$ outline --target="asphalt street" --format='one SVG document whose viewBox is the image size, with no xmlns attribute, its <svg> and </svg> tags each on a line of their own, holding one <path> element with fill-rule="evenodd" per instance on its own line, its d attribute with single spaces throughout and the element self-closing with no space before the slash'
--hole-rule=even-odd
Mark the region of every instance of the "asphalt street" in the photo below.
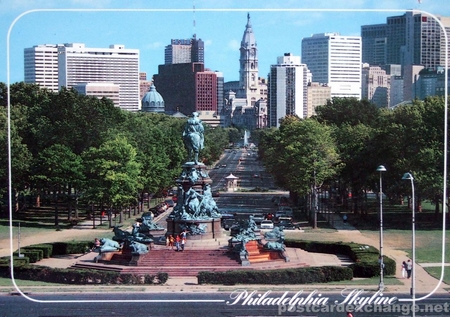
<svg viewBox="0 0 450 317">
<path fill-rule="evenodd" d="M 33 317 L 57 317 L 94 316 L 98 317 L 109 316 L 146 316 L 176 317 L 197 316 L 201 317 L 210 316 L 301 316 L 316 317 L 346 316 L 346 311 L 353 311 L 354 317 L 369 316 L 383 316 L 388 317 L 411 316 L 412 307 L 410 303 L 399 302 L 395 295 L 384 294 L 375 297 L 391 303 L 386 305 L 376 305 L 367 303 L 374 294 L 370 293 L 359 294 L 358 299 L 350 294 L 332 293 L 322 294 L 318 292 L 304 292 L 300 289 L 284 292 L 276 293 L 265 290 L 252 292 L 241 289 L 233 292 L 209 294 L 201 293 L 194 294 L 182 293 L 119 293 L 103 294 L 99 293 L 81 294 L 38 294 L 33 296 L 33 301 L 21 296 L 5 295 L 0 295 L 0 315 L 6 317 L 26 316 Z M 435 296 L 423 302 L 417 303 L 415 317 L 425 317 L 450 316 L 449 297 Z"/>
</svg>

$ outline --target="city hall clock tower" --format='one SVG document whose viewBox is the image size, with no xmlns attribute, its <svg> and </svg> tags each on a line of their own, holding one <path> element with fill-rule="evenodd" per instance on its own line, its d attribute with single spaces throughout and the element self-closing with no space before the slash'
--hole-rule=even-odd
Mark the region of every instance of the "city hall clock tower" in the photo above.
<svg viewBox="0 0 450 317">
<path fill-rule="evenodd" d="M 247 106 L 253 106 L 260 98 L 260 94 L 258 86 L 258 64 L 257 45 L 250 20 L 250 14 L 248 14 L 246 28 L 241 42 L 240 53 L 239 89 L 236 98 L 245 98 L 247 101 Z"/>
</svg>

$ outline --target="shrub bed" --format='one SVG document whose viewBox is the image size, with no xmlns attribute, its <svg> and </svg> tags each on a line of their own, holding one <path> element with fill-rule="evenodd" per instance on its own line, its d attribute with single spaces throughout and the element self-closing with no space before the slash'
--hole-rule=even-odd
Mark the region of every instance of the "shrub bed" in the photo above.
<svg viewBox="0 0 450 317">
<path fill-rule="evenodd" d="M 321 242 L 297 240 L 286 240 L 285 243 L 287 247 L 291 247 L 300 248 L 306 251 L 310 252 L 334 254 L 342 254 L 348 256 L 354 263 L 349 266 L 353 271 L 353 277 L 372 277 L 380 275 L 380 266 L 378 261 L 379 251 L 375 248 L 371 246 L 368 246 L 355 243 L 331 242 Z M 384 261 L 385 267 L 384 274 L 389 275 L 395 275 L 396 269 L 396 264 L 394 260 L 388 257 L 384 256 Z"/>
<path fill-rule="evenodd" d="M 351 280 L 353 276 L 351 268 L 331 266 L 323 266 L 325 267 L 300 268 L 272 270 L 232 270 L 224 272 L 207 272 L 205 271 L 199 272 L 197 276 L 199 284 L 223 284 L 227 285 L 242 284 L 301 284 L 324 283 L 335 281 Z"/>
<path fill-rule="evenodd" d="M 24 255 L 24 257 L 26 257 L 28 258 L 30 263 L 35 263 L 43 259 L 43 252 L 41 249 L 37 249 L 29 248 L 27 249 L 22 249 L 20 253 Z M 19 254 L 17 251 L 13 253 L 14 258 L 19 256 Z"/>
<path fill-rule="evenodd" d="M 14 266 L 20 266 L 27 265 L 30 263 L 28 257 L 23 257 L 13 256 Z M 0 267 L 5 267 L 9 268 L 11 263 L 11 257 L 1 257 L 0 260 Z"/>
<path fill-rule="evenodd" d="M 52 243 L 53 250 L 52 251 L 52 255 L 59 255 L 86 253 L 93 245 L 93 241 L 71 241 L 69 242 L 58 242 Z"/>
<path fill-rule="evenodd" d="M 50 258 L 50 257 L 53 253 L 53 245 L 51 244 L 37 244 L 35 245 L 27 246 L 22 249 L 22 250 L 37 249 L 42 250 L 44 259 L 45 258 Z"/>
<path fill-rule="evenodd" d="M 23 266 L 14 267 L 14 277 L 18 279 L 55 283 L 84 285 L 93 284 L 164 284 L 168 278 L 168 273 L 159 273 L 156 275 L 121 274 L 118 272 L 81 269 L 64 269 L 33 265 L 34 266 L 25 265 Z M 0 273 L 2 277 L 11 278 L 10 269 L 4 266 L 0 268 Z"/>
</svg>

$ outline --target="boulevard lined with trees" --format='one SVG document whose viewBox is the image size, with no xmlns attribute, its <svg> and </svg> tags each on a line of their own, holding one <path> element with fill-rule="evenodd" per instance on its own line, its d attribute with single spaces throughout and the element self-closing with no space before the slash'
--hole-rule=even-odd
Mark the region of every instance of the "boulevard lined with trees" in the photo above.
<svg viewBox="0 0 450 317">
<path fill-rule="evenodd" d="M 76 91 L 64 89 L 54 94 L 33 84 L 16 83 L 10 86 L 11 114 L 12 184 L 16 211 L 23 207 L 26 197 L 49 199 L 55 204 L 55 221 L 57 226 L 58 202 L 62 200 L 69 201 L 69 216 L 77 216 L 77 203 L 111 209 L 138 205 L 146 193 L 157 193 L 172 186 L 187 156 L 181 136 L 185 120 L 161 114 L 128 112 L 115 107 L 110 100 L 80 95 Z M 259 156 L 268 172 L 272 174 L 278 186 L 290 191 L 294 200 L 319 192 L 328 192 L 341 205 L 351 196 L 350 210 L 366 213 L 367 193 L 378 192 L 378 175 L 375 170 L 378 165 L 384 165 L 388 171 L 384 174 L 383 191 L 391 200 L 398 202 L 410 193 L 409 183 L 400 180 L 405 171 L 414 174 L 418 206 L 424 200 L 429 200 L 436 204 L 436 214 L 440 212 L 443 176 L 444 124 L 444 97 L 430 97 L 422 101 L 416 100 L 410 105 L 403 105 L 393 109 L 380 109 L 367 101 L 348 98 L 334 98 L 316 109 L 317 116 L 306 119 L 289 116 L 282 119 L 280 129 L 269 128 L 252 132 L 253 141 L 259 145 Z M 212 128 L 205 124 L 205 149 L 200 153 L 204 164 L 211 164 L 218 159 L 228 144 L 241 138 L 238 128 Z M 0 130 L 0 142 L 5 150 L 7 146 L 7 90 L 5 84 L 0 83 L 0 120 L 5 129 Z M 0 172 L 2 207 L 7 204 L 8 169 L 4 168 Z M 7 150 L 0 152 L 0 164 L 7 167 Z"/>
</svg>

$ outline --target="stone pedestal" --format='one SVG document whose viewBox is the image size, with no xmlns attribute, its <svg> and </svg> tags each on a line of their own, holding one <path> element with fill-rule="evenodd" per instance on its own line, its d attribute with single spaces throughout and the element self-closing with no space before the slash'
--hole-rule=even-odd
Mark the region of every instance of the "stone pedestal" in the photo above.
<svg viewBox="0 0 450 317">
<path fill-rule="evenodd" d="M 167 218 L 167 234 L 175 236 L 180 234 L 185 226 L 192 228 L 198 228 L 199 233 L 195 235 L 196 230 L 187 230 L 194 233 L 189 235 L 188 239 L 196 240 L 205 239 L 214 239 L 220 237 L 222 232 L 221 223 L 221 218 L 216 218 L 201 220 L 185 220 L 171 219 Z"/>
</svg>

